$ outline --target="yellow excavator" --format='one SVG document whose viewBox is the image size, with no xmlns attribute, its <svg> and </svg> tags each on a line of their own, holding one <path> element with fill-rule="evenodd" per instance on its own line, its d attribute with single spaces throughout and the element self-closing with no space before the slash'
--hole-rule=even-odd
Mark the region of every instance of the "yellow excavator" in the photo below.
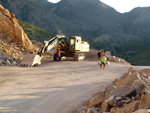
<svg viewBox="0 0 150 113">
<path fill-rule="evenodd" d="M 67 40 L 64 35 L 57 35 L 48 41 L 44 41 L 43 47 L 41 49 L 37 54 L 28 54 L 24 56 L 22 61 L 21 62 L 21 66 L 29 66 L 31 67 L 37 65 L 41 65 L 41 60 L 42 58 L 45 54 L 46 53 L 52 49 L 56 47 L 59 47 L 61 52 L 61 58 L 73 57 L 75 61 L 77 61 L 84 60 L 85 58 L 85 52 L 89 52 L 89 46 L 88 42 L 82 41 L 82 38 L 79 36 L 72 36 Z M 53 57 L 54 60 L 58 59 L 57 58 L 56 52 Z"/>
</svg>

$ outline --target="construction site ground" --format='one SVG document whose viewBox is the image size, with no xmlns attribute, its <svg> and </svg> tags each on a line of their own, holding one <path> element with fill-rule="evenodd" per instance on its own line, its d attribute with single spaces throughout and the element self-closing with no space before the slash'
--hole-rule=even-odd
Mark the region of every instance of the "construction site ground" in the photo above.
<svg viewBox="0 0 150 113">
<path fill-rule="evenodd" d="M 0 113 L 77 113 L 76 109 L 77 110 L 81 108 L 83 104 L 87 102 L 106 85 L 111 83 L 115 78 L 117 78 L 127 71 L 127 69 L 132 66 L 119 63 L 115 63 L 111 62 L 111 65 L 106 65 L 106 69 L 100 69 L 98 65 L 98 61 L 83 61 L 81 62 L 69 61 L 53 62 L 48 60 L 43 62 L 41 66 L 33 67 L 23 67 L 15 66 L 17 67 L 12 66 L 0 67 Z M 133 68 L 137 69 L 150 68 L 148 67 L 139 66 Z"/>
</svg>

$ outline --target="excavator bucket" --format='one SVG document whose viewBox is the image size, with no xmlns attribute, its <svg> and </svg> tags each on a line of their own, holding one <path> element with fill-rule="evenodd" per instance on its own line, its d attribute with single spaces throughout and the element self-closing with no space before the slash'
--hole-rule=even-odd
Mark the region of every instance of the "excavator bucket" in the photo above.
<svg viewBox="0 0 150 113">
<path fill-rule="evenodd" d="M 28 54 L 24 56 L 22 61 L 21 62 L 21 66 L 32 67 L 38 65 L 42 64 L 41 63 L 41 61 L 42 57 L 36 54 Z"/>
</svg>

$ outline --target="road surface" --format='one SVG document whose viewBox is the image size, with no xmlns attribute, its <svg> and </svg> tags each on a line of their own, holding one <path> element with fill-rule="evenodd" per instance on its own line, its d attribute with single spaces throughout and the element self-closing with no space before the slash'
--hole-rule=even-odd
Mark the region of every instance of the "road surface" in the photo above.
<svg viewBox="0 0 150 113">
<path fill-rule="evenodd" d="M 75 113 L 75 110 L 79 108 L 83 103 L 92 98 L 95 93 L 99 92 L 102 87 L 112 82 L 116 78 L 120 76 L 127 71 L 130 65 L 121 64 L 117 63 L 112 63 L 104 69 L 100 69 L 96 61 L 85 61 L 81 62 L 67 61 L 60 62 L 53 62 L 45 63 L 40 66 L 31 68 L 15 67 L 0 67 L 0 113 Z M 135 67 L 139 69 L 146 67 Z"/>
</svg>

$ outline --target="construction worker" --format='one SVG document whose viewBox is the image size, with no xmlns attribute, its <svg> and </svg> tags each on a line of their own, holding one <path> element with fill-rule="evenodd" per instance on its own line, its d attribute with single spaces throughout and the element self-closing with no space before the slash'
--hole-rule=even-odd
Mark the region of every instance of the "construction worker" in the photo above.
<svg viewBox="0 0 150 113">
<path fill-rule="evenodd" d="M 100 58 L 101 57 L 101 53 L 99 49 L 97 53 L 98 58 Z"/>
<path fill-rule="evenodd" d="M 105 67 L 106 57 L 104 56 L 103 55 L 101 59 L 101 64 L 100 66 L 103 70 Z"/>
<path fill-rule="evenodd" d="M 60 48 L 57 48 L 57 61 L 60 61 Z"/>
</svg>

